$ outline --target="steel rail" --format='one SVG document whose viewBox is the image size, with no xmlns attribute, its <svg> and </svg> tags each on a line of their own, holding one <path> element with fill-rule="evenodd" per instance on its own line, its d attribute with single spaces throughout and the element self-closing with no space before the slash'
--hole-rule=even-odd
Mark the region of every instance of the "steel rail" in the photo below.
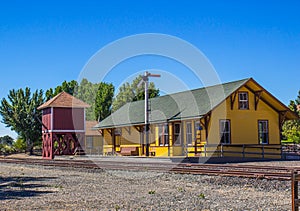
<svg viewBox="0 0 300 211">
<path fill-rule="evenodd" d="M 57 160 L 47 160 L 37 159 L 15 158 L 2 158 L 2 159 L 21 160 L 30 160 L 38 162 L 49 162 L 62 163 L 66 162 L 71 163 L 76 162 L 77 164 L 84 163 L 98 163 L 96 164 L 103 163 L 110 163 L 110 164 L 114 163 L 117 165 L 125 164 L 126 165 L 132 164 L 137 165 L 157 165 L 172 166 L 185 167 L 202 168 L 206 167 L 221 168 L 227 168 L 246 169 L 250 168 L 253 169 L 257 169 L 262 170 L 260 169 L 269 170 L 290 171 L 295 169 L 300 171 L 300 166 L 291 167 L 277 166 L 259 165 L 237 164 L 209 164 L 203 163 L 205 164 L 199 163 L 200 164 L 190 163 L 170 163 L 148 162 L 136 162 L 116 161 L 110 160 L 112 161 L 103 160 L 99 161 L 99 160 L 64 160 L 63 159 Z M 0 160 L 1 161 L 1 157 Z"/>
<path fill-rule="evenodd" d="M 139 171 L 143 170 L 152 171 L 166 172 L 186 174 L 202 174 L 209 175 L 232 176 L 242 177 L 259 178 L 273 179 L 284 180 L 291 180 L 291 170 L 300 170 L 300 167 L 294 167 L 296 168 L 289 167 L 267 166 L 250 165 L 222 164 L 183 164 L 157 163 L 153 162 L 149 163 L 145 162 L 141 163 L 137 162 L 113 161 L 100 161 L 94 162 L 90 160 L 45 160 L 39 159 L 5 158 L 1 158 L 0 162 L 9 163 L 24 164 L 35 165 L 52 166 L 63 167 L 82 168 L 114 170 L 128 170 L 132 171 L 134 170 Z"/>
</svg>

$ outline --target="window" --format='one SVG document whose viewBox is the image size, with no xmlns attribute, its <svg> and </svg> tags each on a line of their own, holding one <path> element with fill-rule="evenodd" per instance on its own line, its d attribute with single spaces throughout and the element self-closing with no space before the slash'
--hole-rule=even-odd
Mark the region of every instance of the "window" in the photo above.
<svg viewBox="0 0 300 211">
<path fill-rule="evenodd" d="M 238 97 L 239 95 L 239 109 L 244 110 L 248 110 L 249 108 L 248 92 L 239 92 Z"/>
<path fill-rule="evenodd" d="M 186 122 L 186 135 L 187 143 L 188 145 L 192 145 L 192 126 L 191 122 Z"/>
<path fill-rule="evenodd" d="M 159 145 L 161 146 L 165 146 L 169 145 L 169 139 L 168 128 L 168 124 L 166 123 L 164 124 L 160 124 L 159 127 Z"/>
<path fill-rule="evenodd" d="M 230 120 L 220 120 L 220 143 L 224 144 L 228 144 L 232 141 L 229 139 L 231 139 L 230 122 Z"/>
<path fill-rule="evenodd" d="M 202 128 L 200 124 L 200 121 L 195 121 L 194 124 L 194 128 L 195 126 L 194 131 L 195 131 L 194 134 L 194 138 L 196 141 L 197 137 L 199 139 L 201 139 L 201 132 Z"/>
<path fill-rule="evenodd" d="M 268 120 L 259 120 L 258 122 L 258 126 L 259 142 L 261 144 L 268 144 L 269 140 L 268 124 Z"/>
<path fill-rule="evenodd" d="M 86 145 L 87 149 L 92 149 L 93 147 L 93 137 L 91 136 L 87 136 L 86 139 Z"/>
<path fill-rule="evenodd" d="M 174 129 L 173 127 L 174 131 L 174 145 L 181 145 L 181 124 L 179 123 L 174 123 Z"/>
<path fill-rule="evenodd" d="M 115 131 L 115 136 L 121 136 L 122 134 L 122 128 L 116 128 Z"/>
</svg>

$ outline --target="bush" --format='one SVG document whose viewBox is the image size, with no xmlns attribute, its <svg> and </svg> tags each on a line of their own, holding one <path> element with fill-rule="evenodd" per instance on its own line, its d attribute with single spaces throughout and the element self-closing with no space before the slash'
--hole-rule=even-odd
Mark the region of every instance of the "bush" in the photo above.
<svg viewBox="0 0 300 211">
<path fill-rule="evenodd" d="M 17 152 L 25 152 L 26 148 L 26 143 L 23 139 L 19 138 L 14 142 L 13 146 L 14 148 Z"/>
<path fill-rule="evenodd" d="M 0 154 L 10 154 L 15 152 L 15 149 L 11 146 L 3 144 L 0 144 Z"/>
</svg>

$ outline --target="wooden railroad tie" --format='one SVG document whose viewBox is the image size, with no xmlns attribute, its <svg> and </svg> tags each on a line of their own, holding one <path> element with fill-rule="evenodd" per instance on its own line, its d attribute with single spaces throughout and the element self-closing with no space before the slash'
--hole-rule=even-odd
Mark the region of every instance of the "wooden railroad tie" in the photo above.
<svg viewBox="0 0 300 211">
<path fill-rule="evenodd" d="M 291 184 L 292 200 L 292 211 L 299 211 L 299 205 L 300 201 L 298 197 L 298 183 L 300 180 L 300 175 L 299 175 L 297 170 L 292 170 L 291 179 Z"/>
</svg>

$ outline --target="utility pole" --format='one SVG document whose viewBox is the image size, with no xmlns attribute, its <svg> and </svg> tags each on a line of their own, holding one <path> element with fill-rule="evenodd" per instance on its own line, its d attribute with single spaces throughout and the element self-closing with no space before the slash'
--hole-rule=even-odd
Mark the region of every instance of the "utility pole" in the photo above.
<svg viewBox="0 0 300 211">
<path fill-rule="evenodd" d="M 149 95 L 148 91 L 149 81 L 149 77 L 160 77 L 160 75 L 158 74 L 152 74 L 146 71 L 142 77 L 142 80 L 139 84 L 140 86 L 143 81 L 145 85 L 145 123 L 144 121 L 145 126 L 144 130 L 145 134 L 146 144 L 146 155 L 148 158 L 150 149 L 149 151 L 150 146 L 149 139 L 149 131 L 150 127 L 149 120 L 149 114 L 150 110 L 149 105 Z"/>
</svg>

